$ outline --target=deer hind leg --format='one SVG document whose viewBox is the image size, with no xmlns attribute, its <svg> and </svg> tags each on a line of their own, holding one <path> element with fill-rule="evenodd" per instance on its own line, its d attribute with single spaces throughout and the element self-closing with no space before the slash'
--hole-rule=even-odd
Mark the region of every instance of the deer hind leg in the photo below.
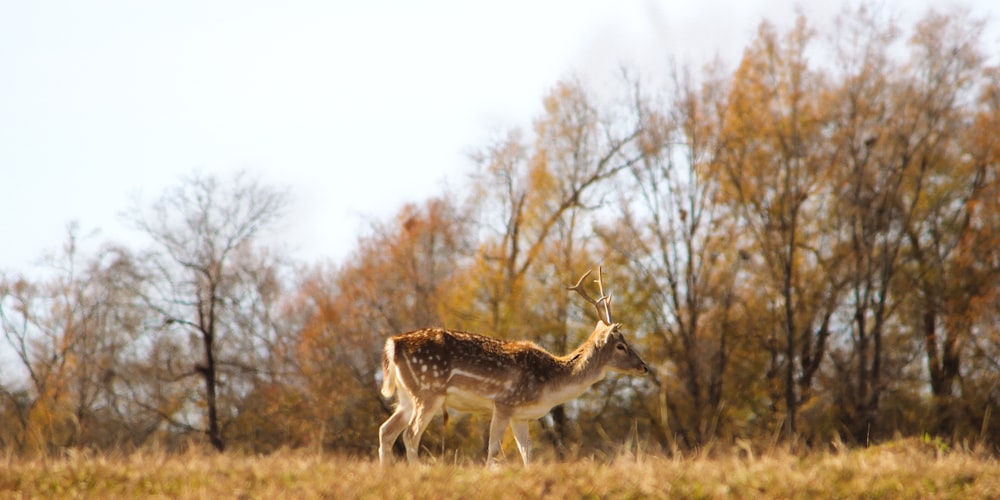
<svg viewBox="0 0 1000 500">
<path fill-rule="evenodd" d="M 404 391 L 400 391 L 400 396 L 399 403 L 393 414 L 380 426 L 379 433 L 379 454 L 380 464 L 384 466 L 391 463 L 392 447 L 399 435 L 405 429 L 413 414 L 413 401 Z"/>
<path fill-rule="evenodd" d="M 501 448 L 502 440 L 510 419 L 510 411 L 506 408 L 495 404 L 490 426 L 490 433 L 488 446 L 487 467 L 494 467 L 498 464 L 496 457 Z"/>
<path fill-rule="evenodd" d="M 414 463 L 418 462 L 419 445 L 422 435 L 438 410 L 442 407 L 445 399 L 443 396 L 433 396 L 435 397 L 416 401 L 415 408 L 403 437 L 407 452 L 407 458 L 410 463 Z"/>
<path fill-rule="evenodd" d="M 530 466 L 531 459 L 532 445 L 527 421 L 518 421 L 516 420 L 511 422 L 511 428 L 525 467 Z"/>
</svg>

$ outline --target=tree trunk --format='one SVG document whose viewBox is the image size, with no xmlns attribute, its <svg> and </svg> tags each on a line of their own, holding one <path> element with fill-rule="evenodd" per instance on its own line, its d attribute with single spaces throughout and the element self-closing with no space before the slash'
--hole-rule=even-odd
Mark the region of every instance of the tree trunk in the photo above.
<svg viewBox="0 0 1000 500">
<path fill-rule="evenodd" d="M 216 390 L 216 363 L 214 355 L 214 342 L 213 335 L 204 333 L 203 338 L 205 350 L 205 364 L 199 368 L 204 378 L 206 386 L 206 401 L 208 416 L 208 427 L 206 431 L 207 436 L 210 442 L 215 449 L 220 452 L 224 451 L 225 445 L 221 433 L 218 416 Z"/>
<path fill-rule="evenodd" d="M 955 380 L 958 376 L 960 365 L 960 360 L 953 336 L 949 334 L 941 350 L 939 350 L 937 335 L 937 315 L 932 307 L 928 307 L 923 317 L 923 325 L 928 366 L 936 419 L 935 426 L 935 432 L 940 435 L 950 436 L 955 428 L 955 397 L 953 389 Z"/>
<path fill-rule="evenodd" d="M 786 335 L 785 352 L 785 361 L 786 365 L 784 381 L 785 389 L 786 416 L 787 436 L 789 443 L 794 443 L 797 433 L 796 423 L 797 405 L 795 386 L 795 368 L 796 350 L 793 300 L 792 287 L 792 271 L 791 258 L 794 252 L 790 250 L 786 264 L 784 280 L 785 322 Z"/>
<path fill-rule="evenodd" d="M 554 448 L 558 459 L 564 461 L 566 449 L 565 445 L 568 423 L 564 405 L 561 404 L 554 407 L 551 411 L 553 422 L 552 436 Z"/>
</svg>

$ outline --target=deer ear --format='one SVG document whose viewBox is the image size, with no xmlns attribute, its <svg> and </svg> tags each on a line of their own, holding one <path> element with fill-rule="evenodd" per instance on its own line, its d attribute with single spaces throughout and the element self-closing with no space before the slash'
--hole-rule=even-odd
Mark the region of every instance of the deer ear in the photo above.
<svg viewBox="0 0 1000 500">
<path fill-rule="evenodd" d="M 593 336 L 595 345 L 599 348 L 604 346 L 608 341 L 614 330 L 602 321 L 598 321 Z"/>
</svg>

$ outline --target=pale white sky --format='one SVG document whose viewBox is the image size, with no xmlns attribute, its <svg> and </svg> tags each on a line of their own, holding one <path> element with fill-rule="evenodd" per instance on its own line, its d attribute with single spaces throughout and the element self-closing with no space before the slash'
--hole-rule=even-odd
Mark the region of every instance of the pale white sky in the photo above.
<svg viewBox="0 0 1000 500">
<path fill-rule="evenodd" d="M 440 193 L 446 178 L 454 185 L 472 168 L 467 155 L 496 133 L 514 127 L 530 127 L 547 89 L 569 74 L 595 80 L 615 78 L 620 64 L 646 75 L 662 73 L 670 56 L 701 65 L 717 53 L 733 67 L 764 16 L 783 28 L 789 26 L 800 2 L 779 0 L 547 1 L 289 1 L 39 1 L 0 0 L 0 271 L 23 271 L 64 240 L 66 223 L 77 221 L 85 232 L 99 228 L 98 240 L 133 241 L 138 237 L 124 225 L 121 213 L 130 207 L 135 193 L 148 202 L 195 170 L 223 175 L 244 167 L 268 182 L 290 187 L 294 205 L 280 236 L 304 261 L 345 258 L 368 219 L 390 216 L 403 204 Z M 885 5 L 915 20 L 930 5 L 946 6 L 944 2 L 885 0 Z M 841 7 L 831 0 L 802 7 L 813 23 L 827 22 Z M 992 15 L 989 1 L 968 2 L 979 15 Z M 986 45 L 998 47 L 995 36 Z"/>
</svg>

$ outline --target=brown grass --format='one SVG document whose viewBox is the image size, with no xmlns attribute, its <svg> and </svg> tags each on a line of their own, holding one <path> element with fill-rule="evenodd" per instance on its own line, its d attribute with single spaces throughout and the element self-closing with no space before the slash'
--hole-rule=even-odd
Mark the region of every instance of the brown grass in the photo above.
<svg viewBox="0 0 1000 500">
<path fill-rule="evenodd" d="M 911 439 L 863 450 L 795 455 L 781 451 L 770 451 L 750 457 L 744 453 L 668 458 L 658 456 L 622 457 L 612 460 L 580 460 L 569 462 L 543 463 L 526 470 L 515 462 L 491 471 L 477 465 L 430 464 L 412 467 L 400 463 L 383 470 L 372 460 L 350 459 L 308 452 L 290 451 L 264 456 L 191 452 L 180 455 L 148 452 L 129 455 L 74 454 L 68 457 L 24 459 L 9 457 L 0 465 L 0 498 L 52 497 L 235 498 L 551 498 L 832 498 L 1000 498 L 1000 467 L 995 459 L 964 451 L 950 451 Z"/>
</svg>

